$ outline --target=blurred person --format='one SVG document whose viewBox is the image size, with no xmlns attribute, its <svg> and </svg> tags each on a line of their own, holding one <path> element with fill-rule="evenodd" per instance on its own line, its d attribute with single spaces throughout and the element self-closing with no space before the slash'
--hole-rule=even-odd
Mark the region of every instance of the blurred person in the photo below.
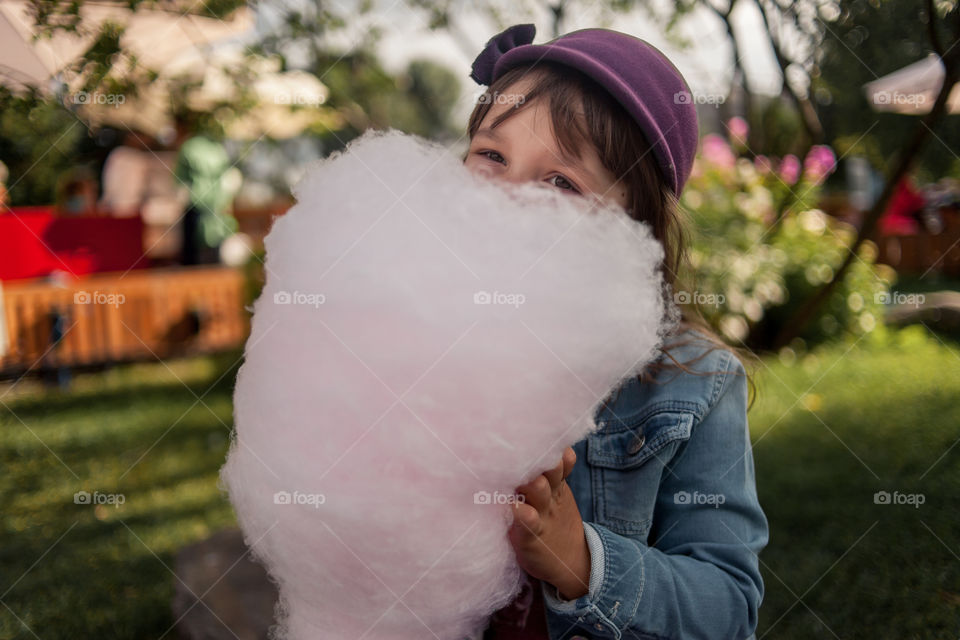
<svg viewBox="0 0 960 640">
<path fill-rule="evenodd" d="M 196 121 L 188 114 L 177 114 L 175 118 L 177 159 L 174 172 L 177 178 L 189 191 L 189 202 L 183 217 L 183 240 L 181 260 L 183 265 L 214 264 L 220 262 L 219 249 L 223 241 L 238 229 L 237 220 L 227 211 L 232 197 L 231 182 L 236 182 L 229 157 L 222 144 L 202 134 L 194 134 Z"/>
<path fill-rule="evenodd" d="M 908 174 L 903 176 L 897 184 L 884 212 L 879 222 L 881 233 L 885 235 L 913 235 L 918 233 L 920 229 L 918 215 L 924 208 L 926 201 L 922 193 L 915 188 L 912 177 Z"/>
<path fill-rule="evenodd" d="M 124 135 L 122 143 L 108 154 L 102 173 L 103 192 L 101 200 L 101 209 L 115 217 L 128 217 L 138 215 L 143 204 L 152 156 L 150 150 L 152 141 L 146 134 L 128 130 Z"/>
<path fill-rule="evenodd" d="M 62 175 L 58 181 L 55 201 L 57 214 L 65 217 L 88 216 L 97 215 L 98 211 L 97 201 L 98 183 L 92 171 L 85 167 L 75 167 Z"/>
</svg>

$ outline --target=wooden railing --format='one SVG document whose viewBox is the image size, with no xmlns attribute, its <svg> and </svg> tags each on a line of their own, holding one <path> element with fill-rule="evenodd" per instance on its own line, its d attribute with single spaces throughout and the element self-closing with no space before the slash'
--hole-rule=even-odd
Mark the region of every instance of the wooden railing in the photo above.
<svg viewBox="0 0 960 640">
<path fill-rule="evenodd" d="M 869 238 L 878 246 L 877 262 L 889 265 L 902 274 L 920 275 L 929 272 L 960 278 L 960 211 L 954 208 L 943 208 L 939 210 L 944 225 L 939 234 L 931 234 L 920 224 L 917 234 L 901 235 L 881 233 L 879 224 Z M 858 228 L 864 213 L 850 206 L 847 193 L 824 195 L 818 205 L 821 209 L 832 216 Z"/>
<path fill-rule="evenodd" d="M 18 375 L 29 370 L 159 358 L 217 351 L 242 345 L 248 330 L 248 315 L 244 308 L 244 277 L 241 271 L 227 267 L 207 266 L 96 274 L 64 286 L 43 280 L 8 281 L 3 284 L 3 308 L 7 340 L 6 349 L 0 349 L 0 376 Z"/>
<path fill-rule="evenodd" d="M 929 272 L 936 272 L 953 277 L 960 277 L 960 214 L 954 210 L 942 210 L 943 228 L 940 233 L 932 234 L 922 229 L 915 235 L 883 235 L 876 231 L 872 238 L 879 248 L 877 261 L 894 267 L 899 273 L 919 275 Z"/>
</svg>

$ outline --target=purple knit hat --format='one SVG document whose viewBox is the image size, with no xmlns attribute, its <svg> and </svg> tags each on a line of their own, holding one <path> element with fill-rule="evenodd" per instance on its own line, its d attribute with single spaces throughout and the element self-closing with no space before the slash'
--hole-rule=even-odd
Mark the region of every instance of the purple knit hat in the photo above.
<svg viewBox="0 0 960 640">
<path fill-rule="evenodd" d="M 510 68 L 521 64 L 547 60 L 565 64 L 582 72 L 609 91 L 635 120 L 650 144 L 663 177 L 678 197 L 691 171 L 698 142 L 698 122 L 692 94 L 680 72 L 659 50 L 641 39 L 616 31 L 597 28 L 583 29 L 569 33 L 544 44 L 534 45 L 535 24 L 519 24 L 508 28 L 490 39 L 473 63 L 470 77 L 479 84 L 489 86 Z"/>
</svg>

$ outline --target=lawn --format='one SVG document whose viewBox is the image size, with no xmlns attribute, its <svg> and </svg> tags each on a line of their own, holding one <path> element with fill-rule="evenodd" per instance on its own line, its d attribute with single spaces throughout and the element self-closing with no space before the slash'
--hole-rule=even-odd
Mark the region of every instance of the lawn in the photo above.
<svg viewBox="0 0 960 640">
<path fill-rule="evenodd" d="M 771 542 L 761 557 L 767 590 L 757 637 L 782 638 L 956 638 L 960 632 L 960 512 L 957 493 L 960 483 L 960 348 L 913 326 L 885 345 L 833 346 L 803 362 L 788 366 L 775 360 L 765 360 L 759 398 L 750 413 L 760 498 L 771 524 Z M 875 504 L 875 493 L 886 492 L 902 504 Z"/>
<path fill-rule="evenodd" d="M 771 543 L 762 555 L 766 591 L 758 638 L 956 638 L 960 629 L 960 518 L 956 493 L 960 480 L 960 404 L 960 348 L 912 328 L 885 340 L 833 345 L 790 363 L 767 357 L 758 375 L 760 396 L 749 415 L 754 438 L 760 496 L 771 524 Z M 170 606 L 175 550 L 233 523 L 232 511 L 217 488 L 217 473 L 226 453 L 231 415 L 231 392 L 238 353 L 212 357 L 123 366 L 105 372 L 76 375 L 70 394 L 45 390 L 34 380 L 0 387 L 0 494 L 2 501 L 0 560 L 0 639 L 176 638 Z M 77 491 L 123 496 L 123 504 L 74 504 Z M 923 505 L 874 503 L 877 491 L 889 492 L 894 500 L 923 500 Z"/>
</svg>

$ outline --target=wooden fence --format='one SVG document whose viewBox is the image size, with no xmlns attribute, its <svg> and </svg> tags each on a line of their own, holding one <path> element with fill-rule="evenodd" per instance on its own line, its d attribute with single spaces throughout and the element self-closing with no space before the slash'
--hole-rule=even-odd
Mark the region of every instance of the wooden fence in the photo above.
<svg viewBox="0 0 960 640">
<path fill-rule="evenodd" d="M 204 266 L 107 273 L 85 277 L 66 287 L 42 280 L 7 281 L 3 284 L 2 311 L 6 326 L 6 349 L 0 343 L 0 375 L 7 377 L 35 369 L 75 366 L 213 352 L 242 345 L 248 331 L 248 315 L 244 308 L 244 276 L 240 270 L 219 266 Z"/>
<path fill-rule="evenodd" d="M 878 257 L 877 261 L 894 267 L 899 273 L 917 275 L 938 272 L 951 277 L 960 277 L 960 212 L 945 209 L 941 211 L 944 225 L 940 233 L 932 234 L 921 228 L 919 233 L 911 235 L 883 235 L 878 232 L 871 237 L 878 246 Z"/>
</svg>

